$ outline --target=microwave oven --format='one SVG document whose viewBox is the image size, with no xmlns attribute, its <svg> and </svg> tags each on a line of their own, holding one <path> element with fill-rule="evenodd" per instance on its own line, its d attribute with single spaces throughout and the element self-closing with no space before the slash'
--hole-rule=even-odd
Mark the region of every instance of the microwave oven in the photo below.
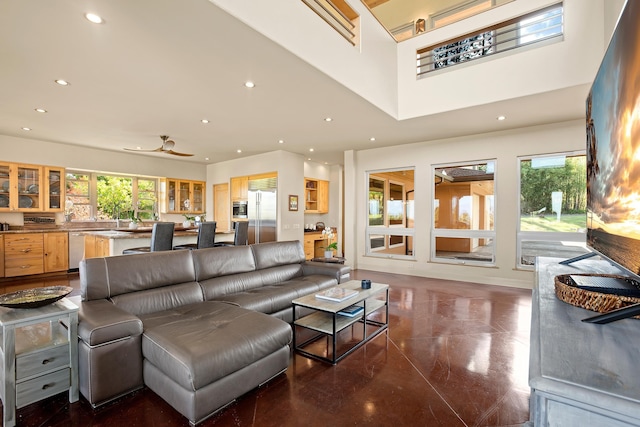
<svg viewBox="0 0 640 427">
<path fill-rule="evenodd" d="M 232 212 L 233 218 L 240 219 L 244 219 L 248 218 L 248 205 L 247 201 L 234 201 L 233 204 L 233 208 Z"/>
</svg>

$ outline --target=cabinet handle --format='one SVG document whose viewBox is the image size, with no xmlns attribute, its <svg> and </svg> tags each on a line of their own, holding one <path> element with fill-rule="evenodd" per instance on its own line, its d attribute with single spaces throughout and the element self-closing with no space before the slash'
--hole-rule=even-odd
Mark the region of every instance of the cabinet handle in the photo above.
<svg viewBox="0 0 640 427">
<path fill-rule="evenodd" d="M 51 359 L 46 359 L 42 361 L 42 364 L 45 365 L 52 361 Z"/>
<path fill-rule="evenodd" d="M 42 386 L 42 390 L 45 390 L 53 386 L 55 384 L 46 384 Z"/>
<path fill-rule="evenodd" d="M 26 269 L 31 267 L 31 265 L 27 264 L 29 265 L 23 265 L 19 267 L 22 269 Z"/>
<path fill-rule="evenodd" d="M 27 248 L 22 250 L 23 253 L 27 253 L 31 252 L 32 249 L 31 248 Z"/>
</svg>

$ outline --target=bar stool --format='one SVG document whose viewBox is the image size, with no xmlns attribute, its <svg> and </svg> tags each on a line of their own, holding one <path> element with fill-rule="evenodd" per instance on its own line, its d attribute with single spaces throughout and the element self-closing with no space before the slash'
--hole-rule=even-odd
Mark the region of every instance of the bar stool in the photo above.
<svg viewBox="0 0 640 427">
<path fill-rule="evenodd" d="M 137 247 L 123 250 L 123 254 L 133 254 L 172 250 L 173 246 L 173 238 L 175 223 L 171 222 L 158 222 L 153 225 L 151 239 L 151 246 L 145 247 Z"/>
<path fill-rule="evenodd" d="M 213 247 L 214 245 L 216 226 L 216 221 L 206 221 L 201 223 L 198 230 L 197 243 L 186 244 L 178 245 L 173 247 L 174 250 L 189 249 L 189 250 L 206 248 Z"/>
<path fill-rule="evenodd" d="M 243 221 L 241 222 L 234 222 L 233 227 L 235 231 L 234 234 L 234 238 L 233 242 L 219 242 L 214 244 L 215 247 L 222 246 L 231 246 L 248 245 L 248 221 Z"/>
</svg>

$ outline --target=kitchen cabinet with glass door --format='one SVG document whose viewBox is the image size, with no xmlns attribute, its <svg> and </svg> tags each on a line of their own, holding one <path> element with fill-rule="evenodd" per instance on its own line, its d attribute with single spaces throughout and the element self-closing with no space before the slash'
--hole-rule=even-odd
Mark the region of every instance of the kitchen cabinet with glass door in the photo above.
<svg viewBox="0 0 640 427">
<path fill-rule="evenodd" d="M 41 212 L 44 208 L 44 203 L 41 190 L 42 186 L 42 166 L 34 165 L 19 164 L 11 163 L 9 169 L 9 211 L 25 212 L 34 211 Z M 6 189 L 7 184 L 3 184 L 3 189 Z"/>
<path fill-rule="evenodd" d="M 196 214 L 200 214 L 204 212 L 205 208 L 205 182 L 199 181 L 183 180 L 170 178 L 166 178 L 161 181 L 161 200 L 163 213 Z"/>
<path fill-rule="evenodd" d="M 55 212 L 60 212 L 64 210 L 65 184 L 65 172 L 64 168 L 58 167 L 46 166 L 44 169 L 44 211 Z"/>
</svg>

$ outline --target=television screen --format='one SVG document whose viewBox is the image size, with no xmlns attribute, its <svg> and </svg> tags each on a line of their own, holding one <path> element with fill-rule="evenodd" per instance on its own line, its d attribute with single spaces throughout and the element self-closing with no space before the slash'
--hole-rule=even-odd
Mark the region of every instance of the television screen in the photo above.
<svg viewBox="0 0 640 427">
<path fill-rule="evenodd" d="M 587 244 L 599 253 L 635 275 L 640 275 L 640 24 L 640 1 L 627 1 L 587 98 L 586 107 L 587 171 Z"/>
</svg>

